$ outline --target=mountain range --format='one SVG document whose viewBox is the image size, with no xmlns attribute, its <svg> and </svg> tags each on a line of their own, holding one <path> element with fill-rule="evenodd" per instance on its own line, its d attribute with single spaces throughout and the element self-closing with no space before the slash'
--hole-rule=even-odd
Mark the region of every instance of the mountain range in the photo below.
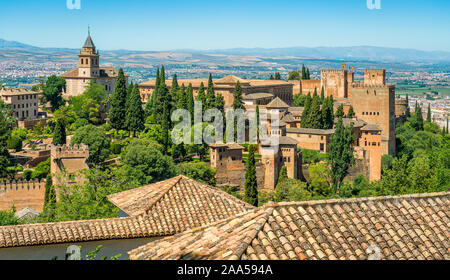
<svg viewBox="0 0 450 280">
<path fill-rule="evenodd" d="M 411 49 L 392 48 L 368 46 L 354 46 L 352 47 L 314 47 L 316 48 L 304 47 L 276 48 L 239 48 L 216 50 L 196 50 L 188 49 L 165 51 L 146 51 L 124 50 L 102 51 L 103 54 L 129 55 L 134 54 L 140 55 L 145 54 L 153 54 L 156 58 L 157 54 L 172 54 L 187 53 L 197 56 L 206 55 L 209 57 L 212 55 L 259 56 L 272 57 L 292 57 L 322 59 L 338 59 L 365 60 L 383 62 L 450 62 L 450 52 L 440 51 L 426 51 Z M 72 54 L 80 49 L 60 48 L 43 48 L 25 44 L 19 42 L 0 39 L 0 52 L 10 51 L 18 53 L 23 52 L 27 53 L 52 54 L 57 53 Z"/>
</svg>

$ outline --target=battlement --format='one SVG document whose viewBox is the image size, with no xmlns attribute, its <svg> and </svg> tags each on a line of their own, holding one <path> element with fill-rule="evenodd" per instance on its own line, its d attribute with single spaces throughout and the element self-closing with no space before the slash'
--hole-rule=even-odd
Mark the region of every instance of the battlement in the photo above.
<svg viewBox="0 0 450 280">
<path fill-rule="evenodd" d="M 345 69 L 340 70 L 334 69 L 322 69 L 321 72 L 324 73 L 331 73 L 344 74 L 344 71 L 348 71 Z"/>
<path fill-rule="evenodd" d="M 21 191 L 29 191 L 45 189 L 46 180 L 37 181 L 39 180 L 32 180 L 28 181 L 24 180 L 13 180 L 11 181 L 0 181 L 0 195 L 1 195 L 8 192 Z"/>
<path fill-rule="evenodd" d="M 365 69 L 364 72 L 367 73 L 377 73 L 381 74 L 386 72 L 386 70 L 384 69 Z"/>
<path fill-rule="evenodd" d="M 51 155 L 52 159 L 69 158 L 88 158 L 89 156 L 89 149 L 87 145 L 81 144 L 79 145 L 75 145 L 51 146 Z"/>
<path fill-rule="evenodd" d="M 353 88 L 359 88 L 376 89 L 391 88 L 395 87 L 395 84 L 367 84 L 359 82 L 356 82 L 349 85 Z"/>
</svg>

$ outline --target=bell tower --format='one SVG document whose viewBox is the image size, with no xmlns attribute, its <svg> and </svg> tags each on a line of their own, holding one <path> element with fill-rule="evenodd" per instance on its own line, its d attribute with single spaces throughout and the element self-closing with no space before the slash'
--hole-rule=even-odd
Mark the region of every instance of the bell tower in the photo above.
<svg viewBox="0 0 450 280">
<path fill-rule="evenodd" d="M 88 30 L 88 36 L 79 54 L 79 62 L 78 66 L 79 70 L 79 77 L 85 77 L 89 78 L 94 77 L 99 77 L 100 75 L 99 60 L 100 56 L 98 50 L 97 51 L 90 34 L 90 30 Z"/>
</svg>

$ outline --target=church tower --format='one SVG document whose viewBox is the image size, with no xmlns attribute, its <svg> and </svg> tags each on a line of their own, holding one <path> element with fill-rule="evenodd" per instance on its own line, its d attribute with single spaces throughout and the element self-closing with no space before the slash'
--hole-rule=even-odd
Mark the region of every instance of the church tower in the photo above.
<svg viewBox="0 0 450 280">
<path fill-rule="evenodd" d="M 90 31 L 88 31 L 88 36 L 79 54 L 79 66 L 78 64 L 79 72 L 79 77 L 95 78 L 100 76 L 99 59 L 100 55 L 96 48 L 90 35 Z"/>
</svg>

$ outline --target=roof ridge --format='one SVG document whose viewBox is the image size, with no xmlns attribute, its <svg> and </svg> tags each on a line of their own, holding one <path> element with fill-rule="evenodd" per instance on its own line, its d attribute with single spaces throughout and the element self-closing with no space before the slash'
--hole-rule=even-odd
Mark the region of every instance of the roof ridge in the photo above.
<svg viewBox="0 0 450 280">
<path fill-rule="evenodd" d="M 156 196 L 151 205 L 149 205 L 145 211 L 146 215 L 150 210 L 150 209 L 156 205 L 173 187 L 180 182 L 180 181 L 183 177 L 184 176 L 180 175 L 173 178 L 167 180 L 174 180 L 175 182 L 163 192 L 157 196 Z M 158 183 L 160 183 L 159 181 Z"/>
<path fill-rule="evenodd" d="M 343 199 L 343 198 L 323 200 L 316 200 L 293 202 L 269 203 L 265 204 L 264 207 L 269 208 L 281 207 L 297 205 L 295 206 L 308 206 L 328 204 L 354 203 L 359 202 L 377 201 L 394 200 L 403 199 L 426 198 L 439 197 L 446 196 L 450 195 L 450 191 L 445 191 L 447 192 L 429 193 L 409 194 L 405 195 L 393 196 L 381 196 L 369 197 L 353 198 L 349 198 Z"/>
<path fill-rule="evenodd" d="M 267 208 L 264 210 L 265 214 L 265 215 L 256 222 L 255 227 L 255 232 L 251 235 L 249 235 L 250 239 L 249 243 L 245 241 L 244 242 L 245 236 L 238 247 L 240 249 L 233 252 L 236 254 L 234 254 L 237 258 L 237 260 L 240 260 L 247 249 L 252 243 L 254 239 L 258 236 L 259 232 L 263 229 L 265 225 L 268 221 L 274 210 L 273 208 Z M 260 208 L 256 208 L 260 210 L 262 209 Z M 249 211 L 245 213 L 249 214 Z"/>
<path fill-rule="evenodd" d="M 228 198 L 234 201 L 247 207 L 251 207 L 252 209 L 256 209 L 258 208 L 228 193 L 227 192 L 212 186 L 194 180 L 194 179 L 187 177 L 183 175 L 180 175 L 183 179 L 192 181 L 196 182 L 209 189 L 215 192 L 220 192 L 219 196 L 220 195 L 226 196 Z"/>
</svg>

